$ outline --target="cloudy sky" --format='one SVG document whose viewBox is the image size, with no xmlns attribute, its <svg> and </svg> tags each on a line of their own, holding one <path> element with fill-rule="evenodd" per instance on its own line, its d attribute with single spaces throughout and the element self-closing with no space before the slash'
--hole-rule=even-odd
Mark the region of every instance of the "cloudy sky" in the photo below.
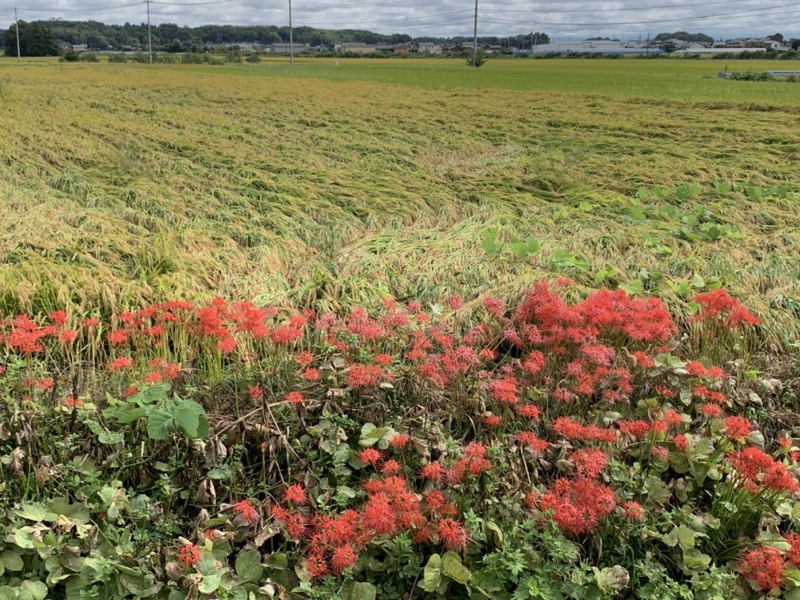
<svg viewBox="0 0 800 600">
<path fill-rule="evenodd" d="M 768 0 L 623 0 L 612 2 L 597 2 L 501 0 L 479 0 L 479 35 L 513 35 L 534 31 L 547 32 L 553 40 L 581 39 L 588 36 L 605 36 L 632 39 L 645 38 L 663 31 L 681 30 L 706 33 L 718 39 L 743 35 L 764 36 L 780 32 L 787 38 L 800 37 L 800 1 Z M 293 0 L 293 25 L 335 29 L 348 28 L 367 29 L 383 33 L 406 33 L 414 37 L 472 35 L 473 0 Z M 174 23 L 193 26 L 204 24 L 288 24 L 288 0 L 165 0 L 151 2 L 151 23 Z M 67 20 L 95 20 L 107 23 L 146 22 L 146 6 L 141 0 L 18 0 L 19 18 L 25 20 L 60 18 Z"/>
</svg>

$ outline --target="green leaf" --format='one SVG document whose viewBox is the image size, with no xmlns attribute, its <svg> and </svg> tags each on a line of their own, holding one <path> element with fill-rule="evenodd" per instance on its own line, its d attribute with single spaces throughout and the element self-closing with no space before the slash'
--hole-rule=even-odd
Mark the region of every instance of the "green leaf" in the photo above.
<svg viewBox="0 0 800 600">
<path fill-rule="evenodd" d="M 57 516 L 48 511 L 45 506 L 39 503 L 34 503 L 32 504 L 25 504 L 21 506 L 21 508 L 14 511 L 17 515 L 27 520 L 38 522 L 41 521 L 53 521 Z"/>
<path fill-rule="evenodd" d="M 485 233 L 483 238 L 481 242 L 481 246 L 487 254 L 492 255 L 498 253 L 502 248 L 502 244 L 498 245 L 496 240 L 497 232 L 492 229 L 488 229 Z"/>
<path fill-rule="evenodd" d="M 199 403 L 189 400 L 180 400 L 176 402 L 173 414 L 175 422 L 180 430 L 188 437 L 192 439 L 198 439 L 200 436 L 200 418 L 205 412 L 203 407 Z"/>
<path fill-rule="evenodd" d="M 579 209 L 584 212 L 589 213 L 593 210 L 594 206 L 591 203 L 584 201 L 579 204 Z"/>
<path fill-rule="evenodd" d="M 48 589 L 46 585 L 40 581 L 25 580 L 20 586 L 20 592 L 26 593 L 28 597 L 34 600 L 43 600 L 47 597 Z M 19 596 L 24 598 L 27 596 Z"/>
<path fill-rule="evenodd" d="M 625 284 L 619 285 L 620 289 L 624 290 L 629 296 L 633 296 L 640 295 L 644 292 L 644 285 L 641 279 L 637 279 Z"/>
<path fill-rule="evenodd" d="M 263 567 L 261 563 L 261 556 L 259 552 L 250 550 L 243 552 L 237 556 L 235 564 L 235 571 L 240 580 L 244 582 L 257 582 L 261 579 L 263 572 Z"/>
<path fill-rule="evenodd" d="M 461 557 L 454 552 L 448 551 L 443 555 L 441 563 L 441 573 L 447 577 L 461 584 L 465 584 L 471 580 L 471 572 L 462 564 Z"/>
<path fill-rule="evenodd" d="M 56 515 L 63 517 L 75 523 L 84 524 L 88 524 L 91 518 L 89 511 L 83 504 L 77 503 L 71 504 L 63 499 L 54 499 L 49 506 L 49 510 Z"/>
<path fill-rule="evenodd" d="M 7 571 L 15 572 L 22 571 L 24 567 L 24 563 L 21 555 L 18 551 L 12 550 L 4 550 L 0 556 L 0 560 Z"/>
<path fill-rule="evenodd" d="M 216 572 L 204 575 L 202 580 L 197 587 L 198 591 L 204 594 L 210 594 L 216 591 L 219 587 L 221 583 L 221 574 Z"/>
<path fill-rule="evenodd" d="M 164 409 L 160 408 L 154 408 L 150 413 L 148 417 L 147 431 L 149 439 L 156 440 L 165 439 L 176 427 L 176 422 L 171 413 Z"/>
<path fill-rule="evenodd" d="M 683 551 L 683 563 L 686 568 L 692 570 L 704 570 L 711 564 L 711 557 L 708 555 L 701 552 L 695 548 L 690 548 Z"/>
<path fill-rule="evenodd" d="M 628 571 L 623 567 L 618 565 L 608 568 L 604 568 L 601 570 L 596 567 L 592 567 L 597 585 L 603 592 L 618 592 L 628 586 L 630 579 Z"/>
<path fill-rule="evenodd" d="M 692 530 L 685 525 L 681 524 L 677 530 L 677 535 L 678 545 L 684 550 L 685 550 L 695 547 L 696 532 Z"/>
<path fill-rule="evenodd" d="M 791 544 L 789 544 L 781 534 L 764 531 L 758 536 L 758 542 L 763 545 L 774 547 L 783 552 L 788 552 L 791 548 Z"/>
<path fill-rule="evenodd" d="M 350 588 L 349 592 L 346 596 L 346 600 L 376 600 L 377 590 L 371 583 L 365 582 L 353 582 Z"/>
<path fill-rule="evenodd" d="M 422 589 L 430 593 L 436 592 L 442 582 L 442 560 L 439 554 L 433 554 L 429 559 L 425 567 L 424 566 Z"/>
<path fill-rule="evenodd" d="M 135 406 L 124 406 L 116 408 L 108 409 L 103 412 L 104 416 L 114 418 L 120 424 L 128 424 L 136 421 L 147 414 L 148 410 L 147 408 Z"/>
</svg>

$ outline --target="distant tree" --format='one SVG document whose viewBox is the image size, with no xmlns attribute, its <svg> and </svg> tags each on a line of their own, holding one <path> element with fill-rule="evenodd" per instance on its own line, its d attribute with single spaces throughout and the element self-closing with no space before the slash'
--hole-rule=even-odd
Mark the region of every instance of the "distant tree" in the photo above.
<svg viewBox="0 0 800 600">
<path fill-rule="evenodd" d="M 30 23 L 19 21 L 19 37 L 20 55 L 28 57 L 41 56 L 58 56 L 59 52 L 54 33 L 46 26 L 38 22 Z M 5 56 L 17 56 L 17 33 L 14 23 L 4 33 Z"/>
<path fill-rule="evenodd" d="M 657 34 L 653 39 L 657 42 L 660 41 L 665 41 L 671 39 L 675 39 L 687 42 L 696 42 L 704 44 L 713 44 L 714 40 L 712 37 L 702 33 L 690 33 L 683 31 L 679 31 L 675 32 L 665 32 Z"/>
<path fill-rule="evenodd" d="M 784 41 L 784 36 L 780 33 L 776 33 L 774 34 L 769 36 L 766 38 L 781 43 L 785 42 Z"/>
<path fill-rule="evenodd" d="M 791 40 L 790 40 L 789 44 L 792 49 L 795 50 L 800 50 L 800 38 L 796 38 Z"/>
</svg>

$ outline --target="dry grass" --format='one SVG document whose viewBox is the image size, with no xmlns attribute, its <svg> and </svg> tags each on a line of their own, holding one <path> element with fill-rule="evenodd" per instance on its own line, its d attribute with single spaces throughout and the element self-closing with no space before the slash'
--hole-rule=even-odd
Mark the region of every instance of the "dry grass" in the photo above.
<svg viewBox="0 0 800 600">
<path fill-rule="evenodd" d="M 776 344 L 800 340 L 800 212 L 798 204 L 800 110 L 759 104 L 757 87 L 749 103 L 690 101 L 568 93 L 480 89 L 436 90 L 363 81 L 329 81 L 271 75 L 268 67 L 216 74 L 196 68 L 145 69 L 130 65 L 37 65 L 4 68 L 8 81 L 0 126 L 9 133 L 0 170 L 0 309 L 49 310 L 62 305 L 111 310 L 168 296 L 200 297 L 215 294 L 329 309 L 391 296 L 435 302 L 454 290 L 471 299 L 485 293 L 516 294 L 537 278 L 569 275 L 582 287 L 623 284 L 637 278 L 686 314 L 688 293 L 673 287 L 696 276 L 716 278 L 761 315 Z M 487 257 L 479 243 L 488 228 L 542 242 L 542 252 L 531 258 Z M 684 217 L 705 208 L 702 218 L 730 227 L 735 236 L 689 242 L 674 234 Z M 788 187 L 760 197 L 743 189 L 722 195 L 713 188 L 717 181 L 738 182 L 765 190 L 782 183 Z M 702 190 L 686 198 L 654 190 L 697 182 Z M 587 262 L 584 271 L 552 259 L 562 250 Z M 629 220 L 640 188 L 647 220 Z"/>
</svg>

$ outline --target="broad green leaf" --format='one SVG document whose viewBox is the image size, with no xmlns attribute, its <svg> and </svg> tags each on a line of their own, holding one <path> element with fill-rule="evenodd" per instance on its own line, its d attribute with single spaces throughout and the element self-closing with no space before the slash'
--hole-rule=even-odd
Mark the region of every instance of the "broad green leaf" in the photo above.
<svg viewBox="0 0 800 600">
<path fill-rule="evenodd" d="M 781 534 L 764 531 L 758 536 L 758 542 L 763 545 L 774 547 L 783 552 L 788 552 L 791 548 L 791 544 L 789 544 Z"/>
<path fill-rule="evenodd" d="M 40 521 L 53 521 L 57 516 L 48 511 L 45 506 L 39 503 L 33 503 L 31 504 L 25 504 L 21 506 L 21 508 L 14 511 L 17 515 L 27 520 L 39 522 Z"/>
<path fill-rule="evenodd" d="M 432 554 L 424 568 L 423 575 L 423 581 L 421 587 L 426 591 L 432 593 L 436 591 L 442 582 L 442 560 L 439 554 Z"/>
<path fill-rule="evenodd" d="M 461 584 L 465 584 L 471 580 L 471 572 L 462 564 L 461 557 L 454 552 L 448 551 L 443 555 L 441 563 L 441 573 L 447 577 Z"/>
<path fill-rule="evenodd" d="M 89 510 L 83 504 L 77 503 L 71 504 L 63 499 L 56 499 L 51 502 L 49 506 L 49 510 L 60 517 L 64 517 L 75 523 L 86 524 L 91 520 Z"/>
<path fill-rule="evenodd" d="M 197 439 L 199 437 L 200 418 L 205 412 L 203 407 L 199 403 L 189 400 L 180 400 L 176 402 L 173 416 L 178 427 L 186 436 L 192 439 Z"/>
<path fill-rule="evenodd" d="M 204 575 L 202 581 L 198 585 L 197 590 L 205 594 L 210 594 L 216 591 L 220 587 L 221 581 L 221 574 L 216 572 Z"/>
<path fill-rule="evenodd" d="M 0 556 L 0 560 L 7 571 L 15 572 L 22 571 L 24 567 L 24 563 L 21 555 L 18 551 L 12 550 L 4 550 Z"/>
<path fill-rule="evenodd" d="M 114 418 L 120 424 L 128 424 L 136 421 L 148 413 L 148 409 L 143 407 L 135 406 L 122 406 L 122 407 L 104 410 L 104 416 Z"/>
<path fill-rule="evenodd" d="M 156 440 L 165 439 L 176 427 L 176 422 L 171 413 L 161 408 L 154 408 L 150 413 L 148 417 L 147 431 L 149 439 Z"/>
<path fill-rule="evenodd" d="M 684 550 L 694 548 L 695 544 L 695 540 L 697 536 L 696 532 L 681 523 L 677 530 L 677 538 L 679 546 Z"/>
<path fill-rule="evenodd" d="M 377 590 L 371 583 L 365 582 L 354 582 L 351 586 L 347 595 L 347 600 L 376 600 Z"/>
<path fill-rule="evenodd" d="M 683 559 L 683 563 L 685 567 L 691 570 L 704 570 L 711 564 L 711 557 L 708 555 L 701 552 L 695 548 L 691 548 L 684 550 Z"/>
<path fill-rule="evenodd" d="M 20 592 L 26 595 L 33 600 L 43 600 L 47 597 L 48 591 L 47 587 L 43 582 L 39 581 L 25 580 L 20 586 Z M 27 596 L 24 595 L 18 596 L 23 598 Z"/>
<path fill-rule="evenodd" d="M 263 567 L 261 563 L 261 556 L 259 552 L 250 550 L 243 552 L 237 556 L 235 566 L 236 575 L 244 582 L 259 582 L 263 573 Z"/>
<path fill-rule="evenodd" d="M 629 296 L 633 296 L 640 295 L 644 292 L 644 285 L 641 279 L 637 279 L 632 281 L 625 284 L 619 285 L 620 289 L 624 290 Z"/>
</svg>

